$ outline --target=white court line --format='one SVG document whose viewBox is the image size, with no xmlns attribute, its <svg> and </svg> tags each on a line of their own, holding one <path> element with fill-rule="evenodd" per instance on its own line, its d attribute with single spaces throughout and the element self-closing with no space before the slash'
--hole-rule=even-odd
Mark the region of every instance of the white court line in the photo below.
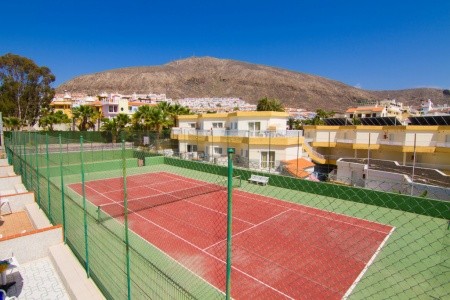
<svg viewBox="0 0 450 300">
<path fill-rule="evenodd" d="M 140 185 L 129 187 L 126 188 L 128 189 L 140 188 L 143 187 L 152 188 L 152 186 L 147 184 L 142 184 L 144 185 Z M 153 185 L 160 184 L 168 183 L 178 181 L 175 179 L 171 180 L 168 180 L 164 182 L 154 183 L 153 184 Z M 121 191 L 123 190 L 123 188 L 121 189 L 115 189 L 109 190 L 106 192 L 104 193 L 107 193 Z M 119 178 L 121 177 L 116 177 L 112 179 Z M 85 185 L 89 184 L 89 182 Z M 91 187 L 91 189 L 95 189 L 93 188 Z M 93 182 L 91 181 L 90 181 L 91 183 Z M 93 180 L 96 181 L 98 180 Z M 128 175 L 127 177 L 129 177 Z"/>
<path fill-rule="evenodd" d="M 347 218 L 352 218 L 370 223 L 373 223 L 385 226 L 390 226 L 388 225 L 379 223 L 360 218 L 356 217 L 328 211 L 305 205 L 292 202 L 288 202 L 284 200 L 279 199 L 265 196 L 257 194 L 254 194 L 259 196 L 266 197 L 272 200 L 285 202 L 296 205 L 302 206 L 316 210 L 319 210 L 328 213 L 346 217 Z M 301 210 L 293 208 L 290 208 L 293 210 L 298 212 L 323 218 L 334 221 L 339 222 L 357 227 L 385 234 L 387 233 L 376 229 L 374 229 L 363 226 L 332 218 L 308 212 L 305 212 Z M 261 199 L 256 198 L 256 199 L 246 195 L 238 194 L 237 195 L 239 196 L 265 203 L 285 208 L 288 208 L 285 206 L 268 202 Z"/>
<path fill-rule="evenodd" d="M 208 210 L 221 214 L 225 216 L 227 216 L 227 213 L 224 213 L 202 205 L 197 203 L 195 203 L 189 200 L 186 200 L 186 202 L 187 202 L 200 207 L 204 209 Z M 255 224 L 239 218 L 233 216 L 233 219 L 239 220 L 240 221 L 251 225 L 255 225 Z M 188 199 L 187 197 L 186 199 Z"/>
<path fill-rule="evenodd" d="M 381 251 L 381 250 L 387 241 L 394 231 L 396 227 L 393 227 L 389 233 L 384 239 L 377 249 L 358 276 L 350 287 L 344 295 L 342 299 L 348 299 L 348 298 L 354 289 L 370 266 L 374 261 L 376 257 Z"/>
<path fill-rule="evenodd" d="M 111 198 L 106 196 L 103 194 L 102 194 L 93 188 L 91 188 L 91 187 L 84 185 L 88 188 L 92 190 L 96 193 L 108 199 L 109 200 L 113 203 L 119 203 L 121 202 L 117 202 Z M 98 204 L 97 206 L 99 206 Z"/>
<path fill-rule="evenodd" d="M 240 232 L 235 234 L 236 235 L 232 235 L 232 238 L 258 226 L 263 224 L 264 223 L 285 213 L 291 209 L 289 209 L 287 210 L 282 212 L 274 216 L 259 223 Z M 226 239 L 225 239 L 218 242 L 203 249 L 204 250 L 206 250 L 224 241 L 226 241 Z"/>
</svg>

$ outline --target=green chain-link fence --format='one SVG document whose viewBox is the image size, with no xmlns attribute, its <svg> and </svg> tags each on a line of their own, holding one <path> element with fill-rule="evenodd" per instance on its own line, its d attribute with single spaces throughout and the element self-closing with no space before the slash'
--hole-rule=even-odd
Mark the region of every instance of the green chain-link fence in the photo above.
<svg viewBox="0 0 450 300">
<path fill-rule="evenodd" d="M 349 184 L 342 175 L 331 182 L 319 182 L 295 178 L 279 171 L 263 172 L 247 166 L 230 166 L 237 156 L 221 156 L 224 162 L 197 160 L 180 153 L 177 143 L 166 134 L 139 132 L 128 133 L 114 138 L 111 134 L 92 132 L 8 132 L 5 137 L 8 159 L 28 189 L 35 192 L 37 203 L 54 224 L 63 224 L 64 239 L 108 299 L 196 298 L 201 299 L 225 298 L 228 286 L 231 298 L 244 299 L 337 299 L 341 298 L 360 299 L 444 299 L 450 297 L 450 202 L 445 193 L 434 199 L 432 191 L 420 196 L 411 196 L 410 190 L 382 189 L 389 181 L 378 178 L 363 185 Z M 227 212 L 227 176 L 233 171 L 232 216 Z M 227 233 L 227 224 L 231 219 L 232 225 Z M 227 286 L 227 273 L 232 276 Z M 227 258 L 227 249 L 232 251 Z"/>
</svg>

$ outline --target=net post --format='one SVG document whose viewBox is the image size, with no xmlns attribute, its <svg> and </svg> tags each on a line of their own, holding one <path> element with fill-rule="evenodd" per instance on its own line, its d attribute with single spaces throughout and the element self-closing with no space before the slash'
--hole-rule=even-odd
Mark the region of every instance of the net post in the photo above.
<svg viewBox="0 0 450 300">
<path fill-rule="evenodd" d="M 125 234 L 125 238 L 126 256 L 127 278 L 127 291 L 128 299 L 131 300 L 131 287 L 130 264 L 129 241 L 128 215 L 128 210 L 127 187 L 127 176 L 126 169 L 125 146 L 125 141 L 126 140 L 122 139 L 122 157 L 123 179 L 123 184 L 124 206 L 124 212 Z"/>
<path fill-rule="evenodd" d="M 60 173 L 61 193 L 61 203 L 62 207 L 63 235 L 64 244 L 68 243 L 67 242 L 66 237 L 66 233 L 65 204 L 65 200 L 64 183 L 63 168 L 62 149 L 62 138 L 60 133 L 59 135 L 59 146 L 60 166 Z"/>
<path fill-rule="evenodd" d="M 50 183 L 50 178 L 49 159 L 49 146 L 48 133 L 46 133 L 46 164 L 47 182 L 47 188 L 48 214 L 50 222 L 53 224 L 52 216 L 51 211 Z"/>
<path fill-rule="evenodd" d="M 231 299 L 231 259 L 232 245 L 231 241 L 232 235 L 232 198 L 233 176 L 233 168 L 232 157 L 234 152 L 234 148 L 227 148 L 228 162 L 228 172 L 227 177 L 228 175 L 227 198 L 227 241 L 226 274 L 226 298 L 227 300 Z"/>
<path fill-rule="evenodd" d="M 35 139 L 36 157 L 35 155 L 36 168 L 37 180 L 36 178 L 37 186 L 37 200 L 39 208 L 41 208 L 40 193 L 40 182 L 39 163 L 39 152 L 38 139 L 38 135 L 36 131 L 35 133 Z"/>
<path fill-rule="evenodd" d="M 83 147 L 83 137 L 84 136 L 80 135 L 80 155 L 81 169 L 82 191 L 83 205 L 84 227 L 85 252 L 85 259 L 86 257 L 85 265 L 86 273 L 88 278 L 90 278 L 89 262 L 88 241 L 87 218 L 86 203 L 85 182 L 84 162 Z"/>
</svg>

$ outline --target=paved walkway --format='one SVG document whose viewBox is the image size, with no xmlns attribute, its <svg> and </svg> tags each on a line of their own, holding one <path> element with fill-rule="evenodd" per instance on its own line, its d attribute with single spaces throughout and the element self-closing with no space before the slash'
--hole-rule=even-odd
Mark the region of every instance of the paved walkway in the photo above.
<svg viewBox="0 0 450 300">
<path fill-rule="evenodd" d="M 34 300 L 49 299 L 65 299 L 69 300 L 70 299 L 52 263 L 50 258 L 46 257 L 26 264 L 21 264 L 18 270 L 7 276 L 7 281 L 10 282 L 15 281 L 16 283 L 9 288 L 7 292 L 7 296 L 15 296 L 19 299 Z"/>
</svg>

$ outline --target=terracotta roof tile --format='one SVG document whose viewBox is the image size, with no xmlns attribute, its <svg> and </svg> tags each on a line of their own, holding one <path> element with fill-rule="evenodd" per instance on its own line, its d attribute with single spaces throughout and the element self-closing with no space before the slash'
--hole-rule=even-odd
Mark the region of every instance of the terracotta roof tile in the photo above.
<svg viewBox="0 0 450 300">
<path fill-rule="evenodd" d="M 299 158 L 299 159 L 290 160 L 288 161 L 284 161 L 285 168 L 290 174 L 300 178 L 305 178 L 311 176 L 310 172 L 305 171 L 305 169 L 310 168 L 315 166 L 315 164 L 303 158 Z"/>
</svg>

